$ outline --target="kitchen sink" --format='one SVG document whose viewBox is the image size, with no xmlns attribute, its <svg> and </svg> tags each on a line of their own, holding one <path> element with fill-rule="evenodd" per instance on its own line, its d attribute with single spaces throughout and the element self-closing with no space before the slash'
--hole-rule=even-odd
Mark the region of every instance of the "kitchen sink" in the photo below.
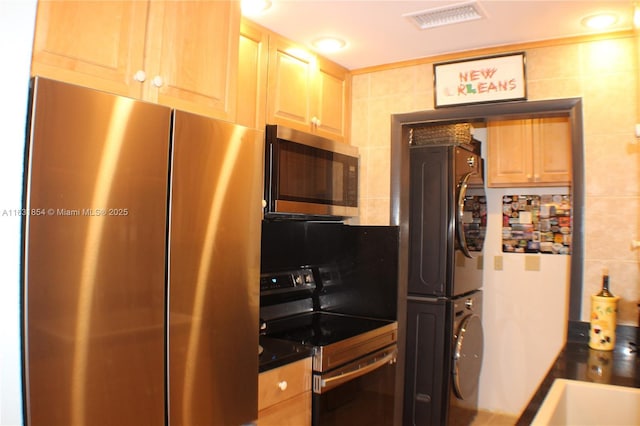
<svg viewBox="0 0 640 426">
<path fill-rule="evenodd" d="M 574 425 L 578 426 L 597 425 L 640 425 L 640 389 L 636 388 L 564 379 L 556 379 L 552 385 L 533 421 L 531 426 L 554 425 Z"/>
</svg>

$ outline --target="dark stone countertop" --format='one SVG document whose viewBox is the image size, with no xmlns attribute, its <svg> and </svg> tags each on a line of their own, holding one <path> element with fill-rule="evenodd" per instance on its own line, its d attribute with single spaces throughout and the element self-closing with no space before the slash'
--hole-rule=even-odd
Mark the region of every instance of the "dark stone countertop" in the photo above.
<svg viewBox="0 0 640 426">
<path fill-rule="evenodd" d="M 589 329 L 589 323 L 583 322 L 569 322 L 567 342 L 518 420 L 517 425 L 529 425 L 533 420 L 544 399 L 555 379 L 559 378 L 594 382 L 640 388 L 640 357 L 637 352 L 636 343 L 640 341 L 640 329 L 632 326 L 618 326 L 616 333 L 616 345 L 614 351 L 601 351 L 590 349 L 588 345 Z"/>
<path fill-rule="evenodd" d="M 271 338 L 260 334 L 259 339 L 259 343 L 263 350 L 259 357 L 259 372 L 261 373 L 284 365 L 293 362 L 303 359 L 312 355 L 313 351 L 313 347 L 299 344 L 289 341 Z"/>
</svg>

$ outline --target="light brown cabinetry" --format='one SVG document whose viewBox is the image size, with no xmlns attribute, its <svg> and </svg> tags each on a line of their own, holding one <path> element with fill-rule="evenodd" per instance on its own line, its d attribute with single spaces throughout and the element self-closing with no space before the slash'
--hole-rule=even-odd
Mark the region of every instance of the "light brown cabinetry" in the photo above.
<svg viewBox="0 0 640 426">
<path fill-rule="evenodd" d="M 265 125 L 266 93 L 269 36 L 265 29 L 247 20 L 242 19 L 240 31 L 239 52 L 238 85 L 237 123 L 251 128 L 263 129 Z"/>
<path fill-rule="evenodd" d="M 322 136 L 342 141 L 349 141 L 351 104 L 351 75 L 347 70 L 336 64 L 321 57 L 317 57 L 317 72 L 315 82 L 316 86 L 315 90 L 314 113 L 317 119 L 315 125 L 315 132 Z"/>
<path fill-rule="evenodd" d="M 259 374 L 258 396 L 258 426 L 299 426 L 310 425 L 311 421 L 311 357 Z"/>
<path fill-rule="evenodd" d="M 539 118 L 512 120 L 490 120 L 487 124 L 487 186 L 492 187 L 570 186 L 572 165 L 571 158 L 571 129 L 568 117 L 544 117 Z"/>
<path fill-rule="evenodd" d="M 243 18 L 240 31 L 237 122 L 243 125 L 258 128 L 264 128 L 265 124 L 278 124 L 343 142 L 349 142 L 351 104 L 351 76 L 348 70 L 269 30 Z"/>
<path fill-rule="evenodd" d="M 134 0 L 124 1 L 39 1 L 38 6 L 32 65 L 32 74 L 132 97 L 230 121 L 235 120 L 238 42 L 240 11 L 238 1 L 197 1 L 179 2 Z"/>
<path fill-rule="evenodd" d="M 311 52 L 307 49 L 288 40 L 269 31 L 266 106 L 266 123 L 282 125 L 347 143 L 349 134 L 351 77 L 348 70 Z"/>
</svg>

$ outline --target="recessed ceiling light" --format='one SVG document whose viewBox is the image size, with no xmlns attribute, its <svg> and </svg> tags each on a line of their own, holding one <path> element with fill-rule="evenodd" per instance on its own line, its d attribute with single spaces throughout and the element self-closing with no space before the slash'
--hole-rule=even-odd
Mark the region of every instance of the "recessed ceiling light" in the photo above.
<svg viewBox="0 0 640 426">
<path fill-rule="evenodd" d="M 241 11 L 244 16 L 250 16 L 259 14 L 264 12 L 270 8 L 272 4 L 270 0 L 241 0 Z"/>
<path fill-rule="evenodd" d="M 328 53 L 335 52 L 342 49 L 346 46 L 346 42 L 340 38 L 332 37 L 322 37 L 317 39 L 312 42 L 313 47 L 319 51 L 324 53 Z"/>
<path fill-rule="evenodd" d="M 597 30 L 602 30 L 610 27 L 617 23 L 618 18 L 616 15 L 609 13 L 602 13 L 585 17 L 582 21 L 582 24 L 589 28 Z"/>
<path fill-rule="evenodd" d="M 425 29 L 463 22 L 480 19 L 486 16 L 484 12 L 476 1 L 461 3 L 429 9 L 417 12 L 408 13 L 403 15 L 414 22 L 420 29 Z"/>
</svg>

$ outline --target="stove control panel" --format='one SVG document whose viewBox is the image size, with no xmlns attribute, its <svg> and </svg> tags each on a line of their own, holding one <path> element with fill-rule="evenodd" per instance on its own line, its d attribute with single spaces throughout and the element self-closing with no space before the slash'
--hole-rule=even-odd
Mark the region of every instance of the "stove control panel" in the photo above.
<svg viewBox="0 0 640 426">
<path fill-rule="evenodd" d="M 312 270 L 309 268 L 302 269 L 273 274 L 266 274 L 261 276 L 260 281 L 260 291 L 262 292 L 274 290 L 307 289 L 315 287 L 315 281 Z"/>
</svg>

